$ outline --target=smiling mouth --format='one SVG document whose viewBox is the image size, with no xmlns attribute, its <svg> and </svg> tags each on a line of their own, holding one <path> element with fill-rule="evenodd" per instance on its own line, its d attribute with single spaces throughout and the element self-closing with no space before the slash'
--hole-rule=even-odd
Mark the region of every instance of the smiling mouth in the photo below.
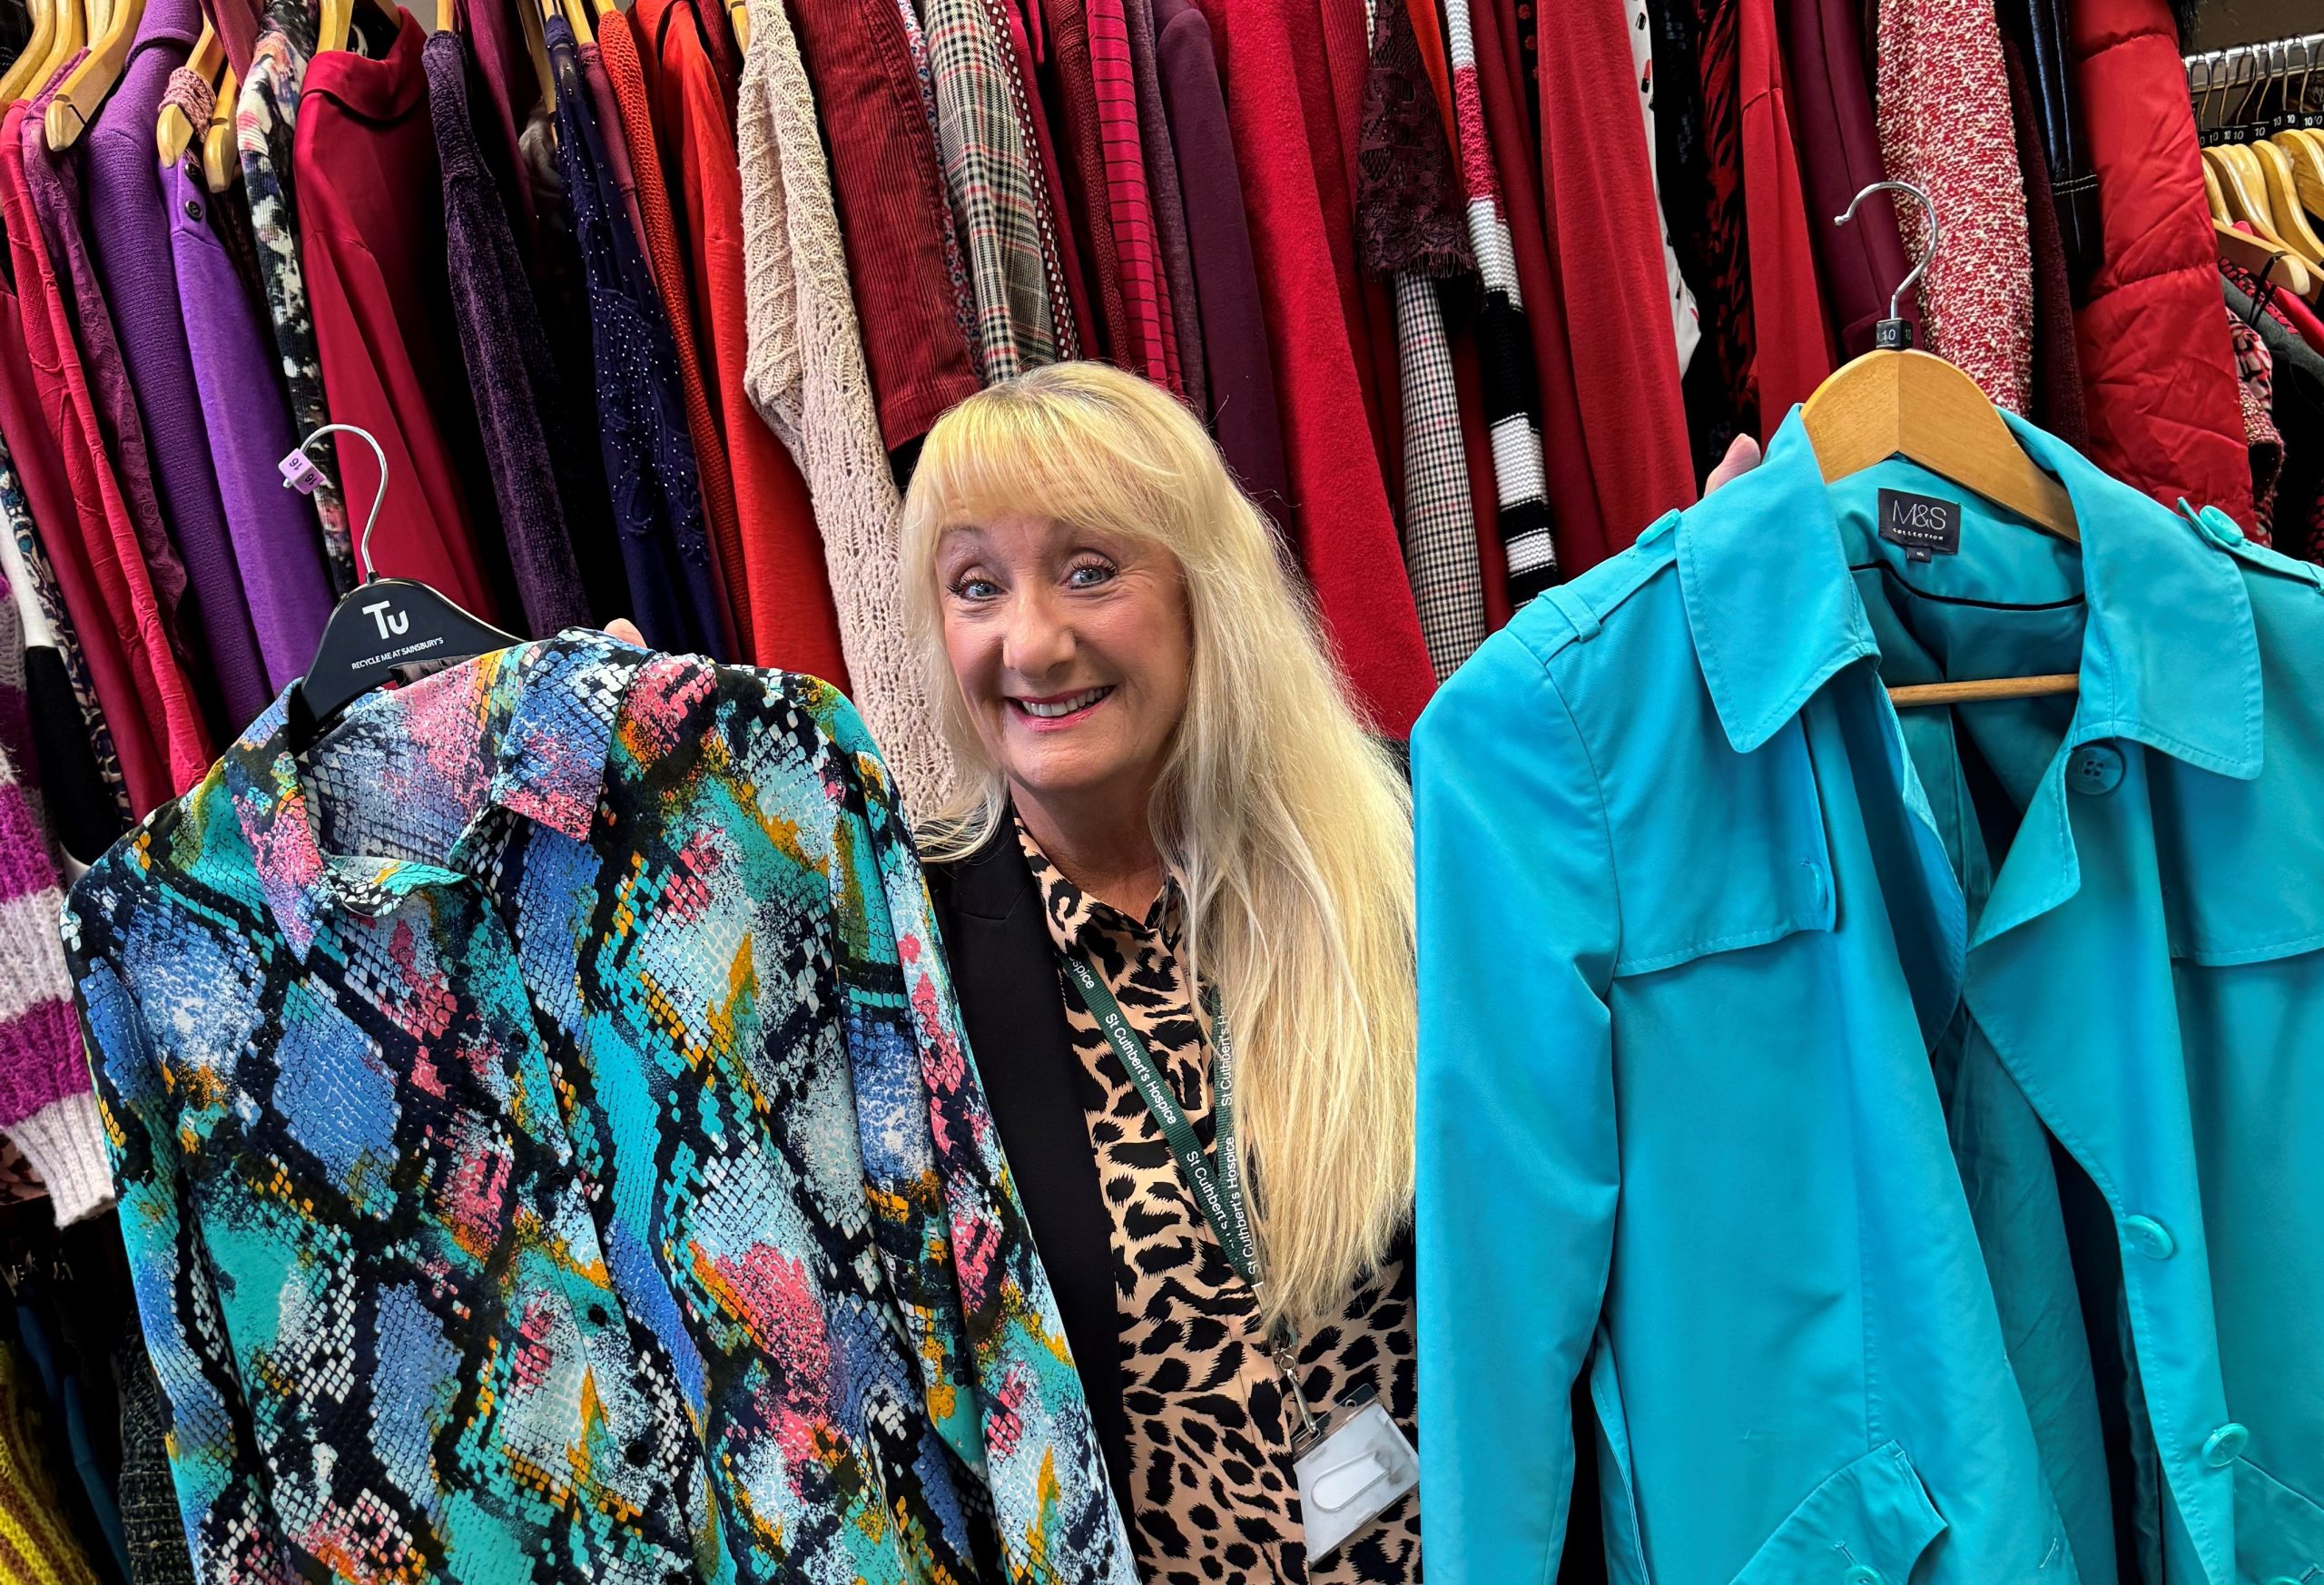
<svg viewBox="0 0 2324 1585">
<path fill-rule="evenodd" d="M 1048 700 L 1013 698 L 1009 702 L 1015 709 L 1038 721 L 1054 722 L 1086 712 L 1108 697 L 1114 690 L 1111 684 Z"/>
</svg>

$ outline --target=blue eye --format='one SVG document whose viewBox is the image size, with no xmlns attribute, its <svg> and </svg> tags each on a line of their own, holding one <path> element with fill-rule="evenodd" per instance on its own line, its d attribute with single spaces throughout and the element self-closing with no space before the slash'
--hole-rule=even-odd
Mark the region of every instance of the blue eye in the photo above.
<svg viewBox="0 0 2324 1585">
<path fill-rule="evenodd" d="M 1089 561 L 1077 565 L 1068 570 L 1066 579 L 1068 586 L 1076 588 L 1092 588 L 1110 581 L 1115 575 L 1114 569 L 1108 564 L 1098 561 Z"/>
<path fill-rule="evenodd" d="M 990 599 L 999 594 L 999 586 L 990 579 L 979 576 L 969 576 L 957 581 L 950 590 L 956 597 L 973 602 Z"/>
</svg>

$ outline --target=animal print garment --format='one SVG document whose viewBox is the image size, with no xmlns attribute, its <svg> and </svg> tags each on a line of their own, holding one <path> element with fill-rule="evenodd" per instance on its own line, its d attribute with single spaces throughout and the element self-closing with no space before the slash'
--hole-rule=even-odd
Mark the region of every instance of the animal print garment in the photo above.
<svg viewBox="0 0 2324 1585">
<path fill-rule="evenodd" d="M 1413 1585 L 1421 1579 L 1419 1495 L 1408 1494 L 1317 1566 L 1308 1567 L 1290 1443 L 1296 1413 L 1264 1344 L 1255 1292 L 1236 1275 L 1178 1174 L 1164 1137 L 1108 1043 L 1059 973 L 1059 991 L 1083 1069 L 1085 1113 L 1110 1216 L 1131 1462 L 1129 1524 L 1140 1574 L 1148 1585 Z M 1178 892 L 1168 887 L 1140 922 L 1082 891 L 1051 864 L 1019 822 L 1017 833 L 1042 897 L 1053 942 L 1086 950 L 1149 1048 L 1206 1148 L 1216 1142 L 1206 1039 L 1177 960 Z M 1299 1348 L 1303 1391 L 1319 1412 L 1363 1386 L 1373 1388 L 1407 1434 L 1414 1436 L 1415 1383 L 1410 1242 L 1348 1302 L 1337 1324 L 1311 1332 Z"/>
</svg>

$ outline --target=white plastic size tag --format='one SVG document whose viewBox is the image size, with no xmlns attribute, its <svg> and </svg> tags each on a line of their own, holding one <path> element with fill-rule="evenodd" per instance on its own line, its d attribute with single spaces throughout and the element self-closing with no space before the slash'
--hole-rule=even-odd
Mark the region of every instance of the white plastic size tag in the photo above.
<svg viewBox="0 0 2324 1585">
<path fill-rule="evenodd" d="M 1324 1558 L 1418 1482 L 1417 1453 L 1376 1398 L 1358 1405 L 1342 1407 L 1333 1413 L 1320 1438 L 1306 1442 L 1295 1460 L 1304 1512 L 1305 1549 L 1311 1561 Z"/>
</svg>

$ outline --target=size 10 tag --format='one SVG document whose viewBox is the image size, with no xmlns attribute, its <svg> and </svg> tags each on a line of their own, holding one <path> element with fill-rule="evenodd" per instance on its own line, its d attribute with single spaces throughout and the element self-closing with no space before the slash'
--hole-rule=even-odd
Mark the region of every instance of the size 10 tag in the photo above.
<svg viewBox="0 0 2324 1585">
<path fill-rule="evenodd" d="M 1295 1468 L 1304 1512 L 1305 1549 L 1311 1563 L 1326 1556 L 1418 1482 L 1417 1453 L 1376 1397 L 1359 1405 L 1344 1405 L 1331 1415 L 1320 1435 L 1306 1442 L 1296 1454 Z"/>
<path fill-rule="evenodd" d="M 1905 548 L 1910 560 L 1929 561 L 1935 554 L 1954 555 L 1959 552 L 1960 506 L 1955 502 L 1917 494 L 1883 488 L 1877 494 L 1880 537 Z"/>
</svg>

